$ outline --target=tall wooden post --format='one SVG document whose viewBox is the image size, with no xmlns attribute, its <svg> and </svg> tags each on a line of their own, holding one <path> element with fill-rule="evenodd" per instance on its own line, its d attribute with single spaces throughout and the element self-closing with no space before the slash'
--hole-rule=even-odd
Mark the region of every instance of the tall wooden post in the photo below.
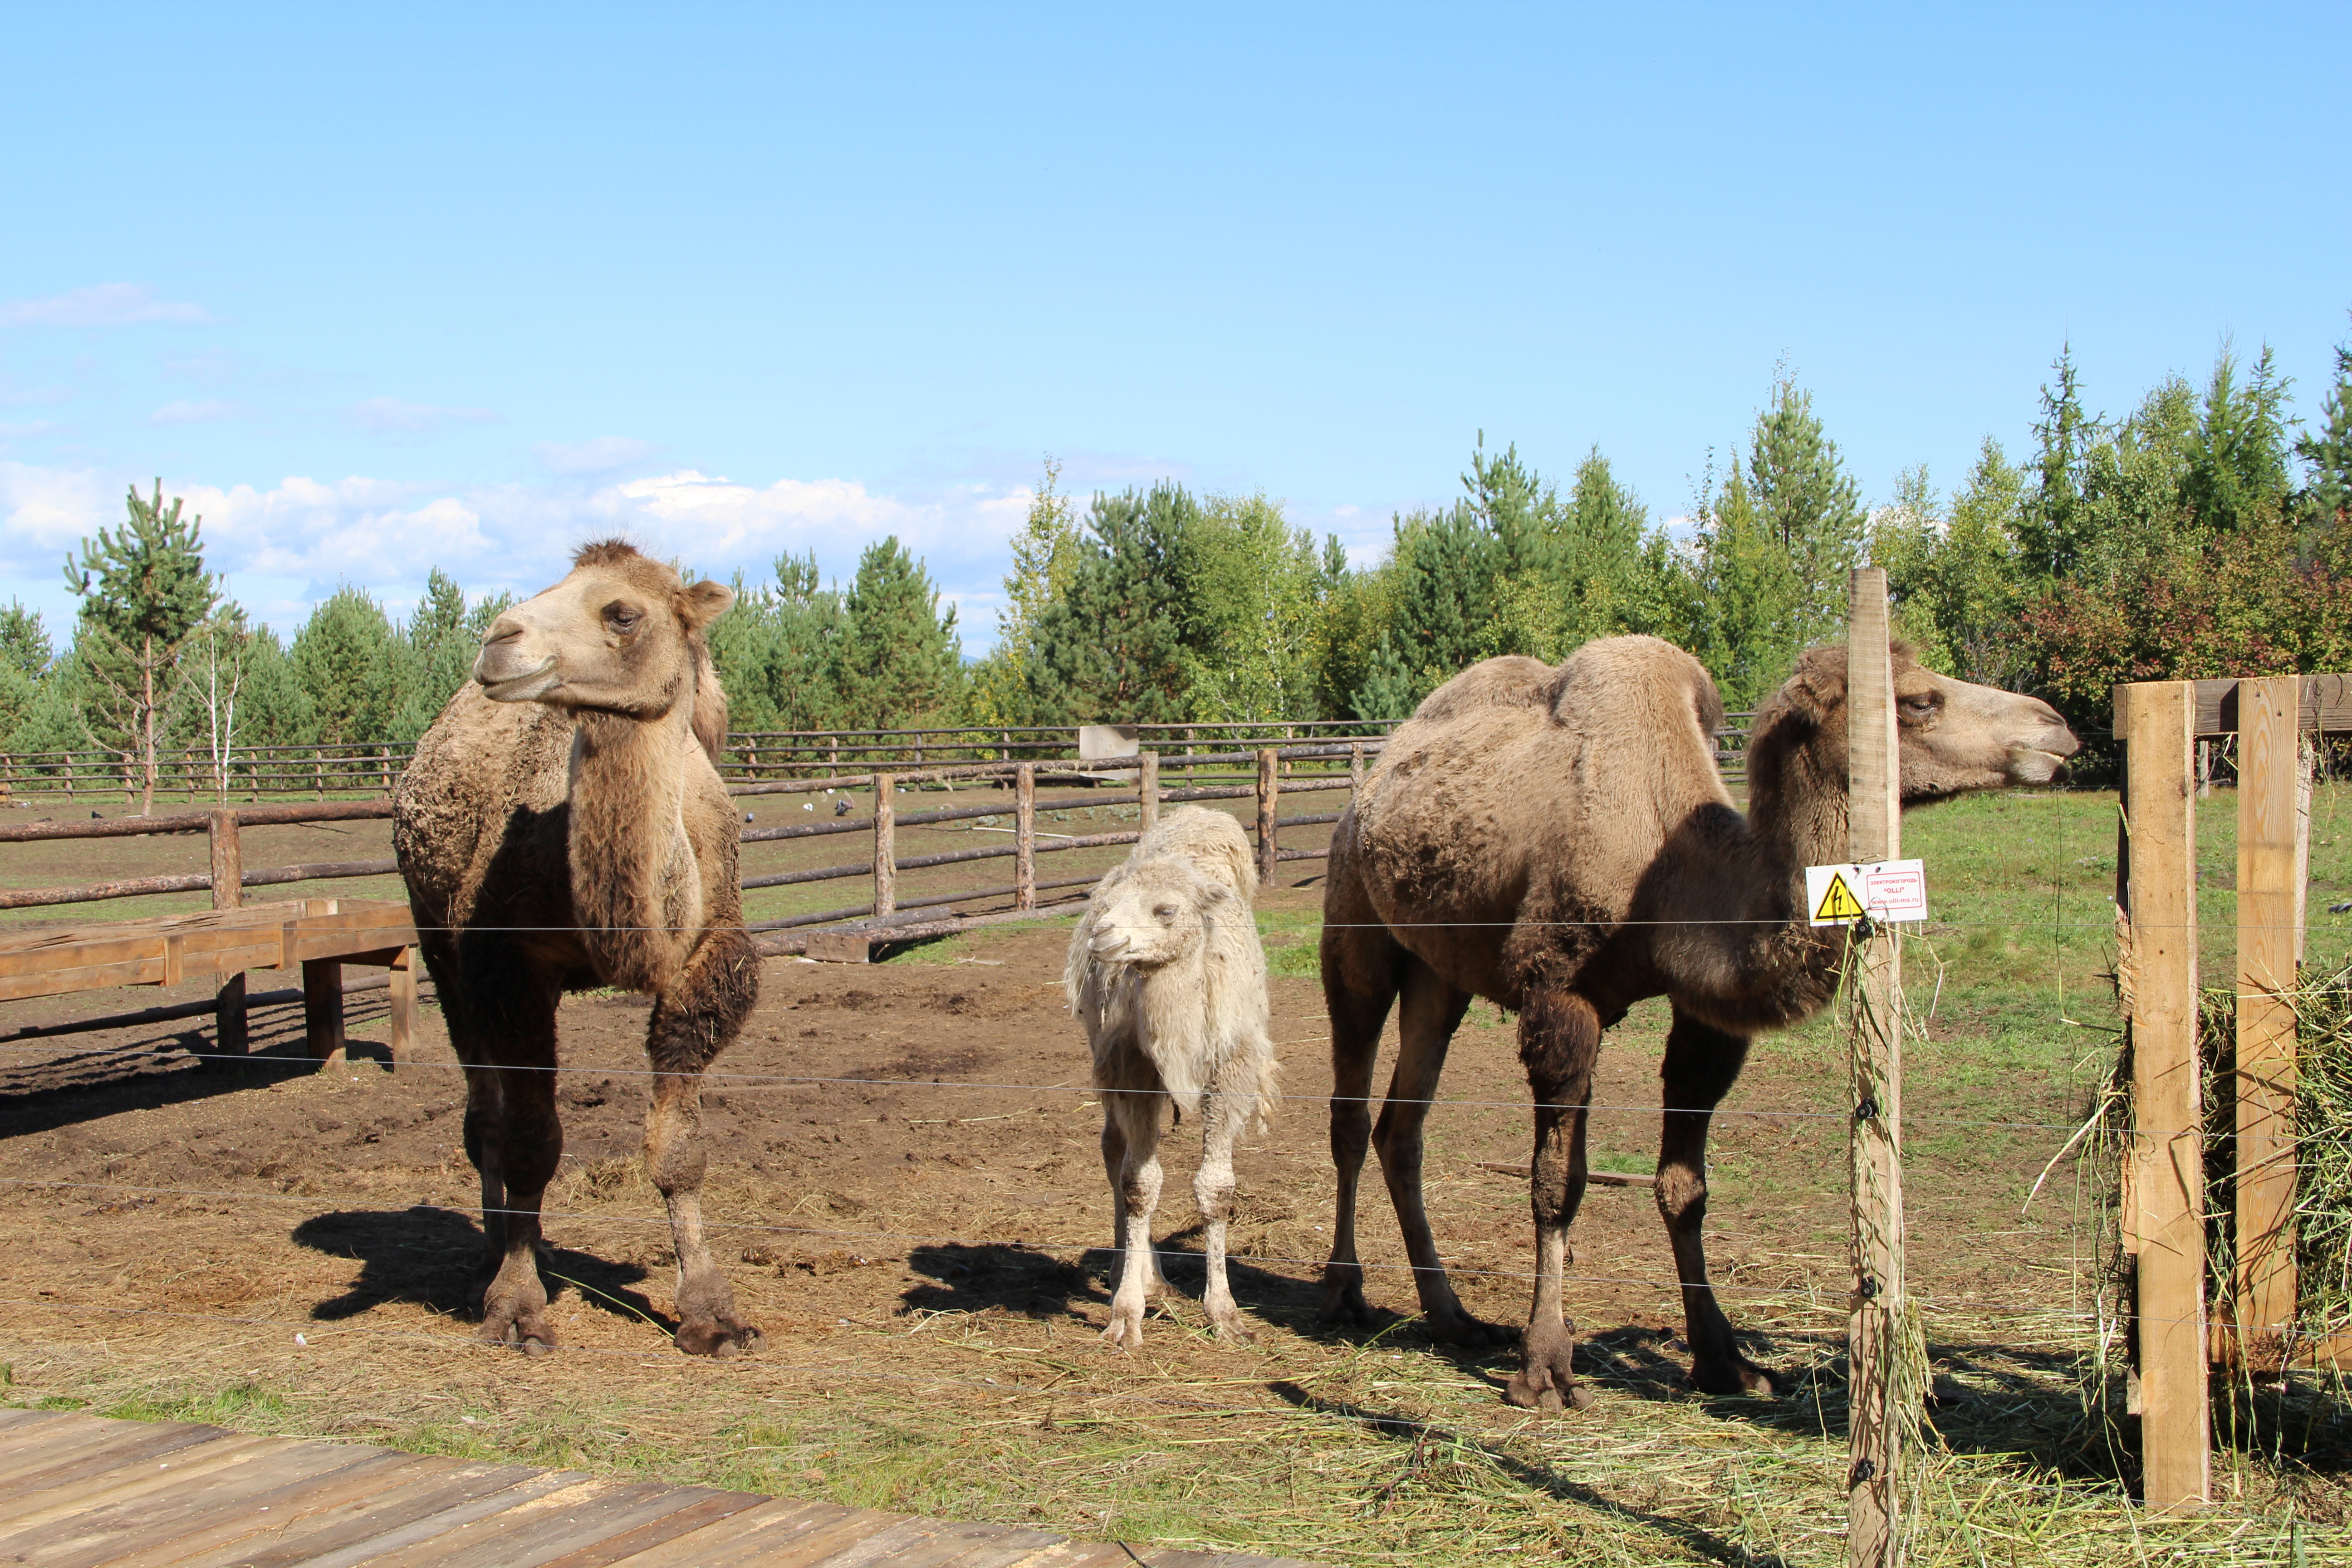
<svg viewBox="0 0 2352 1568">
<path fill-rule="evenodd" d="M 1360 788 L 1363 779 L 1364 747 L 1360 742 L 1349 744 L 1349 775 L 1351 789 Z"/>
<path fill-rule="evenodd" d="M 1035 905 L 1035 764 L 1024 762 L 1015 766 L 1015 910 L 1031 910 Z"/>
<path fill-rule="evenodd" d="M 1256 801 L 1258 845 L 1258 869 L 1261 881 L 1270 883 L 1275 877 L 1278 862 L 1276 837 L 1276 806 L 1279 790 L 1276 750 L 1265 747 L 1257 752 Z"/>
<path fill-rule="evenodd" d="M 2273 1371 L 2283 1363 L 2285 1331 L 2294 1322 L 2297 1280 L 2293 1226 L 2296 1183 L 2297 1015 L 2289 994 L 2297 984 L 2297 865 L 2300 679 L 2292 675 L 2238 682 L 2240 788 L 2238 801 L 2238 969 L 2236 993 L 2236 1273 L 2233 1305 L 2240 1348 L 2251 1366 Z"/>
<path fill-rule="evenodd" d="M 1139 755 L 1139 826 L 1141 831 L 1149 832 L 1157 825 L 1160 805 L 1159 760 L 1157 753 L 1145 749 Z"/>
<path fill-rule="evenodd" d="M 875 776 L 873 895 L 873 914 L 877 919 L 890 914 L 895 909 L 895 830 L 894 778 L 890 773 L 877 773 Z"/>
<path fill-rule="evenodd" d="M 2194 1509 L 2209 1500 L 2210 1413 L 2204 1290 L 2205 1265 L 2201 1106 L 2196 1044 L 2197 991 L 2193 757 L 2196 689 L 2191 682 L 2159 682 L 2121 688 L 2129 757 L 2125 813 L 2132 838 L 2129 884 L 2133 996 L 2129 1026 L 2133 1068 L 2135 1228 L 2138 1243 L 2136 1308 L 2141 1374 L 2144 1500 L 2154 1510 Z"/>
<path fill-rule="evenodd" d="M 1896 1404 L 1905 1299 L 1904 1220 L 1901 1184 L 1901 998 L 1898 937 L 1892 929 L 1864 927 L 1850 935 L 1852 1131 L 1850 1143 L 1855 1280 L 1850 1321 L 1850 1444 L 1848 1559 L 1853 1568 L 1889 1568 L 1901 1559 L 1901 1438 L 1911 1414 Z M 1864 864 L 1900 857 L 1900 816 L 1896 718 L 1893 695 L 1885 571 L 1857 569 L 1851 577 L 1847 708 L 1849 736 L 1849 860 Z"/>
<path fill-rule="evenodd" d="M 239 824 L 235 810 L 215 810 L 207 814 L 207 829 L 213 905 L 214 910 L 233 910 L 242 906 Z M 221 1054 L 243 1054 L 249 1048 L 246 974 L 241 971 L 220 979 L 215 991 L 216 1049 Z"/>
</svg>

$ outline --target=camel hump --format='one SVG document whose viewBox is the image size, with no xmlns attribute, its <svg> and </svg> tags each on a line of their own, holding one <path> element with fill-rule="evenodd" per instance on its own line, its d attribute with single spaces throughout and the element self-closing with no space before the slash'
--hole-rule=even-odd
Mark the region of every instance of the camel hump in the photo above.
<svg viewBox="0 0 2352 1568">
<path fill-rule="evenodd" d="M 1442 724 L 1473 710 L 1513 707 L 1543 708 L 1549 704 L 1555 668 L 1531 658 L 1511 655 L 1490 658 L 1474 664 L 1433 690 L 1417 708 L 1412 717 L 1415 722 Z"/>
<path fill-rule="evenodd" d="M 1571 731 L 1586 735 L 1609 732 L 1624 721 L 1638 717 L 1653 728 L 1666 715 L 1689 715 L 1711 761 L 1716 732 L 1724 725 L 1724 705 L 1714 680 L 1698 660 L 1683 649 L 1654 637 L 1633 635 L 1595 640 L 1581 647 L 1557 670 L 1554 685 L 1547 694 L 1554 723 Z"/>
</svg>

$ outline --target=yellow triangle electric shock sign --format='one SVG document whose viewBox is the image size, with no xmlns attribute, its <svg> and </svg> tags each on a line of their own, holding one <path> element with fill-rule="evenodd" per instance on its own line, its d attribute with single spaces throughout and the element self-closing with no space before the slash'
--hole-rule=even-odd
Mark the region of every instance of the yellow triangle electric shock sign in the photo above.
<svg viewBox="0 0 2352 1568">
<path fill-rule="evenodd" d="M 1806 868 L 1806 904 L 1811 926 L 1849 925 L 1866 916 L 1877 921 L 1915 921 L 1927 919 L 1923 863 L 1916 858 L 1861 865 L 1847 863 Z"/>
<path fill-rule="evenodd" d="M 1843 875 L 1833 874 L 1824 893 L 1813 910 L 1812 919 L 1814 924 L 1828 922 L 1844 923 L 1852 921 L 1864 913 L 1863 906 L 1854 897 Z"/>
</svg>

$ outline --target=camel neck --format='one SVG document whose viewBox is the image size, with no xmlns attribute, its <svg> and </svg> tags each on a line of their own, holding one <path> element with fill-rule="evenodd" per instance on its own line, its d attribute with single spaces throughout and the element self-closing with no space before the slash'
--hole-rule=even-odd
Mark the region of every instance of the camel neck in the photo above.
<svg viewBox="0 0 2352 1568">
<path fill-rule="evenodd" d="M 600 974 L 609 984 L 653 989 L 673 966 L 681 938 L 680 889 L 694 885 L 692 855 L 683 829 L 681 770 L 687 709 L 682 705 L 650 721 L 604 711 L 578 713 L 570 768 L 569 860 L 575 913 Z"/>
</svg>

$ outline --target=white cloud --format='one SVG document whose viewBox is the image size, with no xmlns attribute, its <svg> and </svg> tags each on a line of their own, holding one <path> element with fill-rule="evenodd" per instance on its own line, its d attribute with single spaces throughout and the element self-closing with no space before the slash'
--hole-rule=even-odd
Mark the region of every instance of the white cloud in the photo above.
<svg viewBox="0 0 2352 1568">
<path fill-rule="evenodd" d="M 653 443 L 631 437 L 605 436 L 577 443 L 540 442 L 532 446 L 533 456 L 546 470 L 558 475 L 591 475 L 605 473 L 643 461 L 656 450 Z"/>
<path fill-rule="evenodd" d="M 235 417 L 240 411 L 236 405 L 217 398 L 196 401 L 178 400 L 157 408 L 148 416 L 148 424 L 155 426 L 169 426 L 215 421 Z"/>
<path fill-rule="evenodd" d="M 0 442 L 25 439 L 42 435 L 57 427 L 53 422 L 43 420 L 20 423 L 0 422 Z"/>
<path fill-rule="evenodd" d="M 152 286 L 142 284 L 110 283 L 74 289 L 56 296 L 0 303 L 0 327 L 37 326 L 83 327 L 131 325 L 154 322 L 201 323 L 213 320 L 206 310 L 192 303 L 164 301 L 156 298 Z"/>
<path fill-rule="evenodd" d="M 362 401 L 352 409 L 352 417 L 362 429 L 377 434 L 430 434 L 451 423 L 480 423 L 495 421 L 499 416 L 495 411 L 478 408 L 445 407 L 408 403 L 390 397 L 376 397 Z"/>
<path fill-rule="evenodd" d="M 585 475 L 510 484 L 429 484 L 352 476 L 331 481 L 291 475 L 268 485 L 198 483 L 165 475 L 163 489 L 201 517 L 207 564 L 228 578 L 228 592 L 285 636 L 342 582 L 363 587 L 398 613 L 414 603 L 429 567 L 446 569 L 473 595 L 534 592 L 562 576 L 573 548 L 591 539 L 625 533 L 649 552 L 723 578 L 739 570 L 753 582 L 765 581 L 776 554 L 814 551 L 826 580 L 847 580 L 864 547 L 891 532 L 923 558 L 946 598 L 959 606 L 959 630 L 974 655 L 992 642 L 1008 540 L 1030 504 L 1028 490 L 959 485 L 906 496 L 875 492 L 854 479 L 783 480 L 760 487 L 684 469 L 649 478 L 600 483 Z M 123 487 L 134 479 L 144 494 L 150 477 L 0 461 L 0 600 L 16 593 L 58 625 L 70 625 L 73 603 L 63 593 L 57 567 L 79 540 L 121 521 Z"/>
</svg>

